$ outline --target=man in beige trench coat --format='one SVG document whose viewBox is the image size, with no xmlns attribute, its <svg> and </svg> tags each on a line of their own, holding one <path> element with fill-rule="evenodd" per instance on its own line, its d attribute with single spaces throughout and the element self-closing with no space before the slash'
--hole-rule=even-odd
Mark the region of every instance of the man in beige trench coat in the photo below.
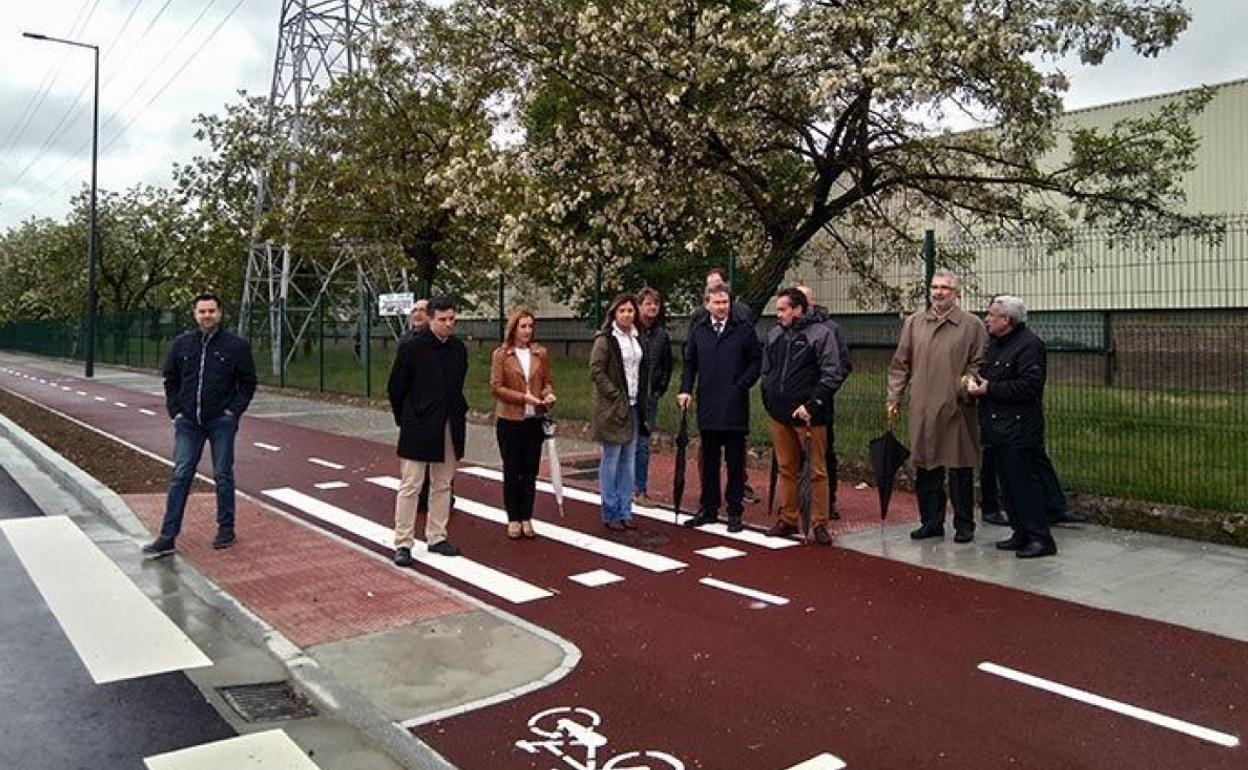
<svg viewBox="0 0 1248 770">
<path fill-rule="evenodd" d="M 987 330 L 977 317 L 959 307 L 959 278 L 953 274 L 942 270 L 932 277 L 930 307 L 905 318 L 900 340 L 890 366 L 886 412 L 891 419 L 899 415 L 902 392 L 910 385 L 909 424 L 912 458 L 916 468 L 916 490 L 921 526 L 910 534 L 914 540 L 944 536 L 946 469 L 954 512 L 955 542 L 971 542 L 975 526 L 973 514 L 974 468 L 980 456 L 979 438 L 974 403 L 966 393 L 966 377 L 977 376 L 987 343 Z"/>
</svg>

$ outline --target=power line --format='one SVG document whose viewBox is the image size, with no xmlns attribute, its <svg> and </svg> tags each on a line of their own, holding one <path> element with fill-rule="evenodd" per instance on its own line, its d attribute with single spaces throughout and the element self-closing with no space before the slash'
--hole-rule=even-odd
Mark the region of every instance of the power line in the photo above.
<svg viewBox="0 0 1248 770">
<path fill-rule="evenodd" d="M 57 123 L 49 133 L 43 144 L 33 157 L 10 184 L 16 186 L 29 171 L 33 167 L 43 158 L 47 151 L 68 128 L 67 121 L 71 118 L 82 101 L 88 88 L 92 83 L 93 78 L 88 76 L 84 81 L 73 101 L 66 109 Z M 100 56 L 105 58 L 120 39 L 144 0 L 135 0 L 129 13 Z M 86 29 L 85 23 L 82 32 Z"/>
<path fill-rule="evenodd" d="M 3 168 L 12 150 L 18 142 L 50 91 L 52 85 L 59 76 L 68 59 L 72 52 L 66 51 L 61 55 L 59 63 L 54 67 L 49 67 L 46 71 L 40 85 L 27 101 L 21 117 L 15 123 L 15 128 L 6 140 L 4 152 L 0 157 L 0 168 Z M 73 38 L 77 33 L 79 23 L 82 19 L 89 0 L 84 0 L 66 37 Z"/>
<path fill-rule="evenodd" d="M 10 185 L 15 187 L 38 162 L 42 160 L 47 151 L 64 132 L 66 121 L 81 100 L 92 81 L 89 77 L 80 90 L 76 99 L 57 124 L 34 157 L 30 160 Z M 109 128 L 120 113 L 143 88 L 158 70 L 152 67 L 141 82 L 126 98 L 121 105 L 114 109 L 100 127 L 101 133 Z M 162 60 L 169 57 L 182 43 L 201 21 L 217 0 L 210 0 L 176 41 L 162 56 Z M 90 142 L 89 136 L 57 169 L 45 178 L 51 179 L 73 160 Z M 169 1 L 158 12 L 157 19 L 168 6 Z M 54 192 L 64 187 L 63 183 L 61 186 L 52 190 Z"/>
<path fill-rule="evenodd" d="M 160 87 L 134 116 L 105 143 L 100 150 L 107 150 L 129 129 L 181 74 L 215 37 L 228 21 L 246 0 L 238 0 L 232 8 L 226 13 L 209 34 L 173 74 Z M 25 208 L 17 218 L 19 221 L 38 207 L 43 202 L 76 180 L 69 177 Z M 89 143 L 89 138 L 51 174 L 49 178 L 57 175 L 83 151 Z M 119 107 L 110 118 L 110 122 L 120 112 Z"/>
</svg>

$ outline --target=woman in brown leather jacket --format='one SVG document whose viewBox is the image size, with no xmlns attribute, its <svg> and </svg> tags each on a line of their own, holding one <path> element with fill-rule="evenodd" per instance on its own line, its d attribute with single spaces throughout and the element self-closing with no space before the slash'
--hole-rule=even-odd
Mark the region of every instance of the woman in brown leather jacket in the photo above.
<svg viewBox="0 0 1248 770">
<path fill-rule="evenodd" d="M 509 316 L 503 343 L 492 354 L 490 382 L 495 402 L 496 430 L 503 466 L 504 507 L 508 516 L 507 535 L 512 539 L 536 537 L 531 520 L 543 438 L 542 422 L 544 414 L 555 401 L 548 354 L 543 346 L 534 344 L 535 316 L 527 307 L 517 307 Z"/>
</svg>

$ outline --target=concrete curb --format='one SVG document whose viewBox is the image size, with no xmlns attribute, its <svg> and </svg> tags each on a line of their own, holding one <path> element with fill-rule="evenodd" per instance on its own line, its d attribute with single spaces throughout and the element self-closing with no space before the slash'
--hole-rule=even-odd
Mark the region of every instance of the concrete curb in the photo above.
<svg viewBox="0 0 1248 770">
<path fill-rule="evenodd" d="M 291 677 L 316 703 L 319 709 L 335 715 L 378 743 L 395 761 L 414 770 L 454 770 L 454 766 L 435 751 L 385 715 L 379 708 L 350 688 L 340 685 L 298 646 L 195 569 L 188 561 L 179 564 L 179 578 L 193 594 L 210 606 L 222 612 L 241 629 L 246 637 L 263 646 L 280 661 Z M 121 497 L 74 465 L 5 416 L 0 415 L 0 433 L 23 453 L 35 467 L 49 475 L 87 509 L 102 516 L 137 543 L 150 538 L 149 533 Z"/>
</svg>

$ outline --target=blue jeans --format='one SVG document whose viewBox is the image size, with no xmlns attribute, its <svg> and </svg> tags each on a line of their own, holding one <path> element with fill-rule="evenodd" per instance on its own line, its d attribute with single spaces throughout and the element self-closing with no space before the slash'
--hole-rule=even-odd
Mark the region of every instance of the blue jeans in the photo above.
<svg viewBox="0 0 1248 770">
<path fill-rule="evenodd" d="M 635 478 L 634 483 L 634 494 L 640 495 L 648 492 L 648 470 L 650 455 L 650 435 L 636 438 Z M 651 431 L 655 429 L 657 418 L 657 411 L 659 403 L 659 397 L 652 397 L 648 402 L 646 414 L 646 423 Z"/>
<path fill-rule="evenodd" d="M 217 522 L 220 529 L 233 529 L 235 516 L 235 488 L 233 472 L 234 442 L 238 427 L 238 418 L 228 414 L 223 414 L 202 425 L 196 424 L 192 419 L 181 415 L 174 422 L 175 430 L 174 468 L 169 484 L 165 513 L 160 534 L 162 538 L 174 541 L 180 532 L 187 498 L 206 440 L 211 445 L 217 505 Z"/>
<path fill-rule="evenodd" d="M 632 519 L 632 496 L 639 423 L 639 412 L 637 406 L 629 410 L 632 416 L 633 438 L 627 444 L 603 444 L 599 471 L 600 489 L 602 501 L 602 514 L 604 522 L 621 521 Z"/>
</svg>

